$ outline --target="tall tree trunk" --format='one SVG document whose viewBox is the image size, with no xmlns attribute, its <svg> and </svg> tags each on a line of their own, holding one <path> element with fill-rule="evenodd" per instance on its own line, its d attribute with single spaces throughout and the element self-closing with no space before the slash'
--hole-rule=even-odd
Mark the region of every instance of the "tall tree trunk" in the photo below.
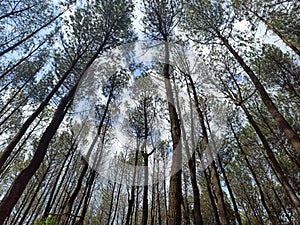
<svg viewBox="0 0 300 225">
<path fill-rule="evenodd" d="M 111 225 L 114 225 L 114 223 L 118 209 L 119 202 L 121 191 L 122 186 L 123 185 L 119 184 L 117 195 L 115 207 L 114 213 L 112 218 Z M 109 225 L 108 223 L 107 225 Z"/>
<path fill-rule="evenodd" d="M 220 156 L 217 153 L 217 158 L 219 165 L 220 168 L 224 178 L 225 183 L 229 193 L 231 200 L 232 201 L 235 213 L 235 216 L 237 220 L 239 225 L 242 225 L 242 222 L 238 209 L 233 192 L 232 190 L 228 179 L 224 168 L 222 165 L 222 161 Z M 207 114 L 206 116 L 207 125 L 210 135 L 212 136 L 212 133 L 210 125 L 208 121 Z M 217 147 L 214 139 L 212 137 L 212 140 L 213 148 L 216 149 Z"/>
<path fill-rule="evenodd" d="M 195 155 L 195 147 L 193 142 L 192 146 L 193 144 L 192 155 L 191 153 L 187 138 L 185 127 L 180 108 L 178 93 L 178 91 L 176 87 L 175 80 L 174 82 L 174 86 L 176 98 L 177 107 L 178 113 L 181 123 L 181 129 L 183 142 L 185 150 L 188 160 L 188 167 L 192 185 L 193 197 L 194 208 L 193 211 L 193 220 L 195 224 L 196 225 L 203 225 L 203 221 L 201 212 L 200 199 L 200 194 L 197 182 L 196 170 Z M 187 87 L 188 93 L 191 102 L 191 99 L 189 87 Z M 194 134 L 193 130 L 192 132 L 192 136 Z M 192 109 L 191 108 L 191 113 L 192 113 Z M 193 124 L 193 121 L 190 123 Z"/>
<path fill-rule="evenodd" d="M 42 118 L 40 118 L 35 125 L 28 133 L 24 138 L 14 153 L 6 163 L 0 170 L 0 180 L 3 179 L 1 175 L 5 176 L 6 170 L 9 170 L 9 165 L 11 165 L 17 157 L 21 150 L 27 142 L 31 136 L 36 130 L 36 129 L 40 124 L 42 120 Z"/>
<path fill-rule="evenodd" d="M 2 225 L 7 217 L 9 216 L 13 208 L 17 202 L 20 198 L 28 183 L 41 164 L 46 154 L 48 146 L 51 140 L 55 134 L 61 123 L 67 111 L 71 104 L 77 85 L 75 85 L 65 97 L 61 101 L 56 111 L 52 120 L 47 128 L 43 134 L 37 147 L 34 155 L 31 161 L 27 167 L 18 175 L 8 191 L 2 200 L 0 204 L 0 225 Z"/>
<path fill-rule="evenodd" d="M 182 199 L 182 207 L 184 222 L 185 225 L 190 225 L 190 211 L 188 203 L 188 183 L 187 174 L 186 174 L 183 172 L 184 191 L 184 195 Z"/>
<path fill-rule="evenodd" d="M 221 219 L 223 224 L 225 225 L 229 225 L 229 221 L 228 214 L 227 214 L 222 190 L 219 175 L 214 161 L 212 158 L 209 142 L 207 130 L 205 123 L 205 119 L 198 100 L 198 96 L 196 90 L 195 85 L 193 81 L 191 76 L 188 75 L 189 83 L 192 90 L 192 93 L 195 106 L 202 132 L 204 145 L 205 150 L 208 151 L 208 157 L 210 157 L 211 165 L 211 171 L 214 184 L 216 191 L 217 203 L 220 214 Z"/>
<path fill-rule="evenodd" d="M 134 214 L 134 224 L 133 222 L 131 219 L 131 224 L 138 225 L 140 224 L 139 221 L 139 195 L 140 197 L 139 192 L 139 188 L 141 187 L 137 186 L 136 189 L 137 189 L 136 193 L 137 192 L 135 200 L 135 205 L 133 214 Z M 133 215 L 132 217 L 133 220 Z"/>
<path fill-rule="evenodd" d="M 171 172 L 169 192 L 169 206 L 167 220 L 168 218 L 168 225 L 181 225 L 181 215 L 182 183 L 181 179 L 182 174 L 182 170 L 181 166 L 182 162 L 181 137 L 181 133 L 179 120 L 175 106 L 175 103 L 173 95 L 172 86 L 170 80 L 170 63 L 169 65 L 170 57 L 170 53 L 169 44 L 167 41 L 164 46 L 165 48 L 164 56 L 165 62 L 163 66 L 163 74 L 165 86 L 168 105 L 168 110 L 170 119 L 171 127 L 171 133 L 173 145 L 172 149 L 173 151 L 173 155 L 171 168 Z"/>
<path fill-rule="evenodd" d="M 226 38 L 220 35 L 219 36 L 221 40 L 229 51 L 232 54 L 248 75 L 259 93 L 261 97 L 263 102 L 274 119 L 277 123 L 279 127 L 284 133 L 289 141 L 292 145 L 296 152 L 300 155 L 300 138 L 297 134 L 293 129 L 292 127 L 279 111 L 278 109 L 272 100 L 269 96 L 264 87 L 259 80 L 255 74 L 251 69 L 244 61 L 242 58 L 234 49 L 230 44 Z"/>
<path fill-rule="evenodd" d="M 74 181 L 74 173 L 69 173 L 69 171 L 78 171 L 78 173 L 79 173 L 81 162 L 81 161 L 78 156 L 78 158 L 73 161 L 72 167 L 67 167 L 61 179 L 60 178 L 61 182 L 56 186 L 58 187 L 55 193 L 55 198 L 52 199 L 51 204 L 51 211 L 59 216 L 62 215 L 67 203 L 66 198 L 67 200 L 70 196 L 70 192 L 69 188 L 71 183 L 73 189 L 76 184 L 76 181 Z M 74 157 L 75 156 L 76 157 L 75 153 L 71 159 Z M 70 164 L 71 162 L 71 160 L 70 159 Z M 57 218 L 60 219 L 60 218 L 61 217 Z"/>
<path fill-rule="evenodd" d="M 149 176 L 148 165 L 149 157 L 154 153 L 155 149 L 155 148 L 149 153 L 147 153 L 147 141 L 149 133 L 148 116 L 147 108 L 146 107 L 147 99 L 144 99 L 143 102 L 143 107 L 144 127 L 145 133 L 144 142 L 141 147 L 141 151 L 144 161 L 144 179 L 143 198 L 143 202 L 142 221 L 141 225 L 147 225 L 148 219 L 148 182 Z"/>
<path fill-rule="evenodd" d="M 221 222 L 219 217 L 217 205 L 216 205 L 212 190 L 210 180 L 208 175 L 205 169 L 204 172 L 204 176 L 207 188 L 208 193 L 213 210 L 214 214 L 214 215 L 216 222 L 217 225 L 221 225 Z"/>
<path fill-rule="evenodd" d="M 142 217 L 142 221 L 141 225 L 147 225 L 148 217 L 148 159 L 149 155 L 146 152 L 143 154 L 144 158 L 144 178 L 145 180 L 143 190 L 143 202 Z"/>
<path fill-rule="evenodd" d="M 114 202 L 114 198 L 115 192 L 114 194 L 116 186 L 116 182 L 114 182 L 113 185 L 112 192 L 111 196 L 109 209 L 107 223 L 105 224 L 109 225 L 110 223 L 111 218 L 112 214 L 113 206 Z"/>
<path fill-rule="evenodd" d="M 136 175 L 136 171 L 138 160 L 139 144 L 137 139 L 137 148 L 135 154 L 134 171 L 132 184 L 131 189 L 130 196 L 128 196 L 128 207 L 126 216 L 126 220 L 125 224 L 128 225 L 130 225 L 130 220 L 132 215 L 134 204 L 135 196 L 135 192 L 136 186 L 135 188 Z"/>
<path fill-rule="evenodd" d="M 40 49 L 40 47 L 46 43 L 46 41 L 42 41 L 38 46 L 28 53 L 25 57 L 21 58 L 18 62 L 13 65 L 8 69 L 7 69 L 0 75 L 0 79 L 4 78 L 4 76 L 5 76 L 11 72 L 15 69 L 25 61 L 31 57 L 36 51 Z M 1 92 L 5 89 L 2 88 L 0 92 Z"/>
<path fill-rule="evenodd" d="M 273 186 L 271 187 L 273 188 L 271 188 L 275 196 L 281 207 L 284 212 L 285 217 L 288 219 L 289 223 L 289 224 L 293 224 L 291 217 L 287 211 L 285 206 L 279 196 L 278 196 L 277 192 Z"/>
<path fill-rule="evenodd" d="M 36 188 L 35 192 L 34 193 L 32 197 L 31 195 L 31 199 L 28 204 L 26 209 L 23 213 L 23 215 L 19 221 L 18 223 L 19 225 L 23 225 L 27 215 L 30 210 L 32 205 L 36 199 L 36 197 L 38 193 L 39 192 L 43 182 L 48 174 L 48 173 L 50 169 L 50 165 L 49 165 L 46 170 L 41 179 L 41 180 Z M 49 178 L 47 179 L 49 179 L 47 184 L 46 185 L 45 190 L 46 190 L 48 185 L 50 181 L 52 176 Z M 34 214 L 35 210 L 34 212 L 31 213 Z M 16 225 L 16 222 L 15 223 Z"/>
<path fill-rule="evenodd" d="M 92 191 L 94 183 L 96 176 L 96 172 L 94 171 L 92 171 L 90 176 L 88 180 L 87 181 L 86 188 L 87 186 L 87 192 L 85 194 L 85 200 L 84 200 L 82 212 L 78 222 L 78 224 L 76 220 L 75 221 L 74 219 L 72 224 L 84 225 L 84 220 L 88 209 L 90 198 L 91 200 Z"/>
<path fill-rule="evenodd" d="M 59 170 L 58 169 L 58 174 L 57 174 L 55 179 L 53 182 L 51 190 L 49 194 L 49 195 L 42 218 L 46 218 L 50 212 L 53 203 L 53 199 L 56 192 L 57 194 L 57 187 L 59 187 L 58 189 L 62 187 L 62 183 L 65 179 L 65 178 L 67 171 L 69 171 L 70 164 L 71 164 L 74 153 L 74 149 L 76 142 L 76 140 L 75 139 L 69 150 Z M 66 166 L 66 163 L 72 151 L 73 151 L 73 153 L 70 158 L 68 163 Z M 61 177 L 60 177 L 63 172 L 64 170 L 65 167 L 65 172 L 62 177 Z M 61 181 L 59 185 L 59 182 L 60 178 L 61 178 Z"/>
<path fill-rule="evenodd" d="M 109 225 L 114 225 L 115 224 L 114 222 L 116 218 L 116 216 L 118 209 L 120 197 L 121 194 L 122 184 L 124 172 L 124 170 L 122 170 L 121 173 L 121 179 L 118 189 L 116 199 L 115 207 L 113 215 L 111 222 L 111 224 Z M 116 177 L 118 176 L 116 173 Z M 106 224 L 108 225 L 110 224 Z"/>
<path fill-rule="evenodd" d="M 42 68 L 42 64 L 37 67 L 39 68 L 36 68 L 34 72 L 31 73 L 33 74 L 30 74 L 29 78 L 25 80 L 23 84 L 18 88 L 12 96 L 6 103 L 7 104 L 4 104 L 0 111 L 0 115 L 3 114 L 3 115 L 9 111 L 5 109 L 15 100 L 18 95 L 28 83 L 32 80 L 33 80 L 33 79 L 41 69 Z"/>
<path fill-rule="evenodd" d="M 32 123 L 44 109 L 62 85 L 76 65 L 81 57 L 82 57 L 83 53 L 82 53 L 74 60 L 69 68 L 63 75 L 59 81 L 52 90 L 43 101 L 35 111 L 35 112 L 30 115 L 29 117 L 23 124 L 19 131 L 16 133 L 7 146 L 2 152 L 0 156 L 0 169 L 2 168 L 5 162 L 15 147 L 17 145 Z"/>
<path fill-rule="evenodd" d="M 11 110 L 9 114 L 0 121 L 0 127 L 1 127 L 5 124 L 8 119 L 9 121 L 9 118 L 18 111 L 19 111 L 23 110 L 20 108 L 25 105 L 30 97 L 28 94 L 27 96 L 20 101 L 14 108 L 15 109 Z M 5 128 L 2 129 L 4 130 L 0 130 L 0 134 L 3 134 Z M 12 106 L 11 106 L 10 109 L 14 107 Z M 0 156 L 1 157 L 1 154 Z M 0 159 L 1 161 L 1 158 Z"/>
<path fill-rule="evenodd" d="M 258 214 L 256 209 L 254 205 L 253 206 L 253 201 L 248 195 L 248 193 L 245 193 L 245 196 L 248 203 L 255 217 L 257 222 L 262 225 L 265 225 L 264 221 L 262 220 L 262 216 L 259 214 Z M 243 185 L 243 189 L 246 190 L 245 186 L 242 184 Z"/>
<path fill-rule="evenodd" d="M 259 114 L 268 128 L 271 134 L 276 138 L 277 142 L 284 151 L 288 156 L 292 163 L 294 164 L 300 174 L 300 165 L 295 156 L 292 156 L 290 152 L 287 149 L 282 140 L 278 136 L 270 125 L 269 123 L 257 105 L 257 107 L 256 108 L 259 113 Z"/>
<path fill-rule="evenodd" d="M 229 193 L 233 206 L 235 212 L 235 216 L 237 220 L 239 225 L 242 225 L 242 222 L 239 212 L 235 197 L 234 196 L 231 186 L 227 177 L 226 172 L 223 166 L 222 165 L 222 161 L 220 156 L 218 154 L 217 156 L 219 165 L 223 175 L 225 183 Z"/>
<path fill-rule="evenodd" d="M 82 170 L 78 179 L 77 184 L 73 192 L 69 198 L 67 202 L 65 211 L 64 211 L 62 220 L 60 224 L 65 225 L 67 225 L 69 221 L 71 214 L 73 205 L 79 192 L 80 192 L 82 186 L 83 180 L 85 176 L 88 169 L 88 164 L 89 163 L 85 162 L 84 163 Z"/>
</svg>

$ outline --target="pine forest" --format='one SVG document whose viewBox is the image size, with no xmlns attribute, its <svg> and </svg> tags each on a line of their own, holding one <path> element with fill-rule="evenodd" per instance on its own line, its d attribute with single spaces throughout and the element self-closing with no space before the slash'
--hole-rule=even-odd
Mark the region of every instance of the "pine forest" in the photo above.
<svg viewBox="0 0 300 225">
<path fill-rule="evenodd" d="M 300 2 L 295 0 L 35 0 L 0 0 L 0 225 L 300 225 Z"/>
</svg>

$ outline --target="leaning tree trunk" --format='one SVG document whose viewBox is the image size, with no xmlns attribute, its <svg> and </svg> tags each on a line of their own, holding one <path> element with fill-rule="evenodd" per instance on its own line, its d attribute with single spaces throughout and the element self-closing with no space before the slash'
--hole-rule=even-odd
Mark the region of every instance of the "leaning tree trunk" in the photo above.
<svg viewBox="0 0 300 225">
<path fill-rule="evenodd" d="M 74 68 L 82 56 L 84 54 L 82 53 L 74 60 L 69 68 L 63 75 L 59 81 L 43 101 L 34 112 L 29 117 L 24 123 L 20 129 L 14 136 L 9 143 L 2 152 L 0 156 L 0 169 L 1 169 L 13 150 L 19 142 L 30 126 L 33 122 L 45 108 L 53 97 L 57 92 L 67 78 Z"/>
<path fill-rule="evenodd" d="M 269 96 L 264 87 L 259 80 L 255 74 L 251 69 L 244 61 L 241 56 L 237 53 L 226 38 L 220 35 L 218 36 L 229 51 L 234 57 L 242 67 L 244 70 L 248 75 L 259 93 L 261 97 L 263 102 L 274 119 L 277 123 L 279 127 L 284 133 L 286 136 L 288 140 L 292 145 L 296 152 L 300 155 L 300 138 L 295 131 L 294 131 L 292 127 L 279 111 L 278 109 L 272 100 Z"/>
<path fill-rule="evenodd" d="M 81 172 L 77 182 L 76 186 L 68 200 L 65 211 L 63 213 L 63 217 L 60 223 L 62 225 L 67 225 L 69 221 L 71 214 L 73 205 L 77 196 L 81 189 L 83 181 L 84 178 L 88 169 L 88 163 L 86 162 L 85 161 Z"/>
<path fill-rule="evenodd" d="M 61 123 L 67 111 L 71 104 L 77 85 L 75 85 L 65 97 L 61 101 L 57 109 L 51 122 L 43 134 L 38 145 L 34 155 L 29 165 L 18 175 L 8 191 L 2 200 L 0 204 L 0 225 L 2 225 L 7 217 L 9 216 L 15 205 L 20 198 L 28 183 L 32 177 L 38 169 L 42 162 L 46 154 L 48 146 L 52 138 L 55 134 Z"/>
<path fill-rule="evenodd" d="M 0 57 L 9 52 L 13 50 L 32 37 L 42 30 L 47 27 L 51 24 L 56 20 L 62 16 L 68 9 L 66 9 L 66 10 L 60 13 L 56 16 L 37 29 L 30 34 L 24 38 L 20 40 L 16 43 L 0 52 Z"/>
</svg>

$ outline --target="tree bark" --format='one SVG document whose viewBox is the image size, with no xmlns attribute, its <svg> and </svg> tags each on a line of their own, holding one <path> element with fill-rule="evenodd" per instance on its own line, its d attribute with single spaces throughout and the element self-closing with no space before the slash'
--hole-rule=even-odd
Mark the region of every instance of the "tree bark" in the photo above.
<svg viewBox="0 0 300 225">
<path fill-rule="evenodd" d="M 176 110 L 175 105 L 172 88 L 170 80 L 170 63 L 169 65 L 170 55 L 169 44 L 170 43 L 166 42 L 164 47 L 165 47 L 164 57 L 165 61 L 163 68 L 163 74 L 168 104 L 168 108 L 171 126 L 171 133 L 173 145 L 172 150 L 173 148 L 173 155 L 171 168 L 171 172 L 169 194 L 169 207 L 167 219 L 168 221 L 168 225 L 181 225 L 181 212 L 182 190 L 182 183 L 181 179 L 182 173 L 181 163 L 182 163 L 181 134 L 180 125 L 178 115 Z"/>
</svg>

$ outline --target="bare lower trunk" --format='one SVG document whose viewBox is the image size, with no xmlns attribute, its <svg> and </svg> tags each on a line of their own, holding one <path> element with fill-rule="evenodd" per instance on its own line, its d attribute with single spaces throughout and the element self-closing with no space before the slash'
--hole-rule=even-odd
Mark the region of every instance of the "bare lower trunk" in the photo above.
<svg viewBox="0 0 300 225">
<path fill-rule="evenodd" d="M 182 196 L 181 189 L 182 191 L 181 184 L 182 186 L 181 178 L 182 174 L 181 165 L 182 158 L 181 145 L 181 135 L 179 119 L 177 113 L 174 103 L 174 100 L 172 88 L 170 80 L 170 68 L 169 61 L 170 55 L 169 49 L 169 45 L 166 41 L 165 46 L 165 63 L 163 69 L 163 73 L 166 92 L 168 104 L 168 108 L 171 126 L 171 133 L 173 144 L 173 156 L 172 161 L 170 182 L 169 195 L 169 207 L 167 219 L 168 221 L 168 225 L 181 225 L 181 206 Z"/>
</svg>

